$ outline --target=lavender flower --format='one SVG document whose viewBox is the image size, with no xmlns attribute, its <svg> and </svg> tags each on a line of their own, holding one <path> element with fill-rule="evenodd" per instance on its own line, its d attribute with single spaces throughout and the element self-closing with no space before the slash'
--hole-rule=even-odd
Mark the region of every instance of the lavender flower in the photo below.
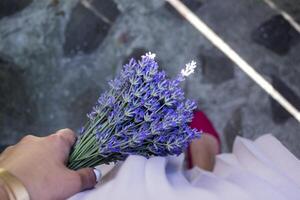
<svg viewBox="0 0 300 200">
<path fill-rule="evenodd" d="M 196 65 L 194 61 L 188 64 L 175 79 L 171 80 L 166 78 L 165 72 L 159 71 L 157 62 L 155 60 L 155 54 L 149 52 L 138 61 L 132 59 L 123 68 L 119 76 L 113 80 L 109 82 L 110 90 L 102 94 L 99 98 L 96 105 L 88 115 L 88 123 L 81 129 L 81 133 L 79 138 L 71 153 L 68 166 L 72 169 L 78 169 L 84 167 L 92 167 L 100 164 L 114 162 L 125 159 L 129 155 L 141 155 L 146 157 L 157 156 L 178 155 L 183 152 L 191 140 L 200 136 L 200 133 L 195 129 L 191 129 L 187 124 L 192 121 L 193 111 L 196 107 L 195 102 L 185 99 L 183 90 L 180 87 L 180 83 L 189 75 L 194 72 Z"/>
</svg>

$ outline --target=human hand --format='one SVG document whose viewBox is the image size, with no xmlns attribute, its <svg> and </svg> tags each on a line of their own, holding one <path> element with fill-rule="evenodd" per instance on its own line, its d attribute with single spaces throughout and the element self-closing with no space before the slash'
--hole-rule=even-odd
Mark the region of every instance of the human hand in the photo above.
<svg viewBox="0 0 300 200">
<path fill-rule="evenodd" d="M 20 142 L 13 146 L 8 147 L 0 156 L 0 167 L 5 169 L 17 177 L 25 186 L 29 193 L 31 200 L 58 200 L 65 199 L 80 191 L 94 187 L 96 183 L 96 177 L 92 168 L 86 168 L 75 171 L 68 169 L 66 166 L 70 150 L 76 139 L 74 132 L 69 129 L 62 129 L 51 135 L 46 137 L 37 137 L 29 135 L 24 137 Z"/>
</svg>

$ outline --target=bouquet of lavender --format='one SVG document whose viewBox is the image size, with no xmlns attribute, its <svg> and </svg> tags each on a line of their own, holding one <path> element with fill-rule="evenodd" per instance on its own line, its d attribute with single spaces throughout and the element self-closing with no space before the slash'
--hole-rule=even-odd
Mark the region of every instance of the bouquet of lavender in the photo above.
<svg viewBox="0 0 300 200">
<path fill-rule="evenodd" d="M 164 71 L 159 71 L 157 62 L 154 59 L 156 55 L 149 52 L 138 61 L 131 59 L 129 63 L 124 66 L 119 76 L 113 80 L 109 82 L 110 90 L 102 94 L 98 100 L 91 113 L 87 114 L 89 119 L 87 123 L 82 129 L 79 137 L 69 157 L 68 167 L 74 170 L 85 167 L 91 167 L 102 164 L 123 160 L 129 155 L 141 155 L 146 157 L 157 156 L 178 155 L 183 152 L 191 140 L 200 136 L 200 134 L 196 129 L 192 129 L 187 125 L 192 119 L 193 115 L 193 111 L 196 107 L 195 102 L 185 99 L 184 94 L 179 85 L 189 74 L 193 73 L 196 66 L 194 61 L 186 65 L 177 78 L 172 80 L 167 79 Z"/>
</svg>

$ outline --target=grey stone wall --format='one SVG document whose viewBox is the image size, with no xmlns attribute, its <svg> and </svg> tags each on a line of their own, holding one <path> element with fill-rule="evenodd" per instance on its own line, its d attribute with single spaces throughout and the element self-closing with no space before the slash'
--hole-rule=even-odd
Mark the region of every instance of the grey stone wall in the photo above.
<svg viewBox="0 0 300 200">
<path fill-rule="evenodd" d="M 81 0 L 64 1 L 58 0 L 1 0 L 0 7 L 0 149 L 14 143 L 25 134 L 46 135 L 60 128 L 69 127 L 77 130 L 85 121 L 85 115 L 90 109 L 101 92 L 107 88 L 107 81 L 113 77 L 129 57 L 138 57 L 147 50 L 157 53 L 160 65 L 171 77 L 175 76 L 186 63 L 193 59 L 198 62 L 199 67 L 194 75 L 184 85 L 187 95 L 197 100 L 200 109 L 205 111 L 212 120 L 222 136 L 223 151 L 229 150 L 235 135 L 241 135 L 253 139 L 264 133 L 271 132 L 285 144 L 291 151 L 300 157 L 300 124 L 288 114 L 236 66 L 220 52 L 163 0 Z M 183 2 L 187 5 L 252 65 L 299 109 L 300 84 L 299 33 L 290 26 L 288 22 L 261 0 L 238 1 L 234 0 L 184 0 Z"/>
</svg>

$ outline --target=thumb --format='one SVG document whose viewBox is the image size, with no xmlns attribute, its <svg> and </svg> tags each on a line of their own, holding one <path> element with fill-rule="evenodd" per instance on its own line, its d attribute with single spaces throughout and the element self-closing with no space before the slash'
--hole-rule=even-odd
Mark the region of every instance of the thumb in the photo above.
<svg viewBox="0 0 300 200">
<path fill-rule="evenodd" d="M 61 196 L 66 197 L 61 199 L 66 199 L 70 197 L 75 194 L 84 190 L 93 188 L 101 178 L 101 174 L 99 170 L 91 168 L 84 168 L 76 171 L 71 170 L 67 169 L 68 173 L 69 173 L 69 177 L 66 178 L 66 184 L 63 184 L 66 186 L 62 192 Z"/>
<path fill-rule="evenodd" d="M 82 191 L 84 190 L 93 188 L 96 185 L 100 178 L 101 173 L 100 172 L 100 171 L 94 168 L 84 168 L 76 171 L 80 178 L 80 186 L 81 186 L 80 190 Z"/>
</svg>

